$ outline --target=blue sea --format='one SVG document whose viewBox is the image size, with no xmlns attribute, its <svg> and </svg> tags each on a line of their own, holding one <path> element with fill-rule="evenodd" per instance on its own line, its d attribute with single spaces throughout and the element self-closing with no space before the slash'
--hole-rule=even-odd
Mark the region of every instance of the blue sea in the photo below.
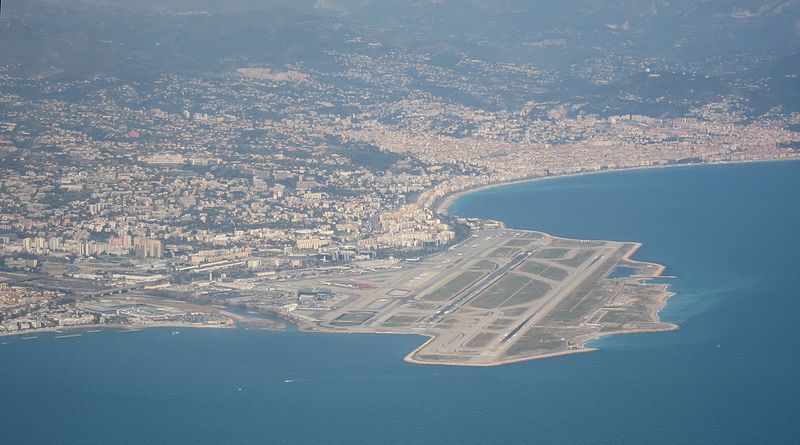
<svg viewBox="0 0 800 445">
<path fill-rule="evenodd" d="M 25 342 L 18 337 L 0 338 L 0 440 L 1 444 L 172 444 L 367 443 L 371 444 L 598 443 L 800 443 L 800 354 L 797 350 L 800 314 L 800 162 L 765 163 L 614 172 L 518 184 L 468 195 L 454 204 L 453 213 L 504 220 L 511 227 L 546 231 L 559 236 L 637 241 L 645 244 L 635 258 L 666 264 L 672 289 L 677 292 L 662 312 L 663 319 L 681 324 L 677 332 L 616 336 L 595 341 L 596 352 L 490 368 L 411 365 L 401 358 L 424 340 L 419 336 L 339 335 L 243 330 L 182 330 L 179 336 L 162 329 L 125 333 L 109 330 L 64 340 L 46 334 Z"/>
</svg>

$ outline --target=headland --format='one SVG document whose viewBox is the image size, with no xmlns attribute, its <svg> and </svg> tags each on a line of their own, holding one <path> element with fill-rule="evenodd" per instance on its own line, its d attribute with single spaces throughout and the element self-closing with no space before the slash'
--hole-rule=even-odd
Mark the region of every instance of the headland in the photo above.
<svg viewBox="0 0 800 445">
<path fill-rule="evenodd" d="M 636 261 L 630 258 L 640 244 L 612 241 L 564 239 L 539 232 L 494 228 L 478 229 L 466 240 L 442 253 L 389 270 L 340 277 L 308 278 L 281 283 L 281 287 L 299 292 L 335 294 L 327 303 L 313 307 L 291 307 L 286 310 L 301 321 L 301 329 L 321 332 L 417 334 L 430 339 L 405 357 L 406 361 L 425 364 L 488 366 L 589 351 L 585 343 L 598 337 L 620 333 L 662 331 L 676 329 L 676 325 L 659 321 L 658 311 L 672 293 L 662 284 L 649 284 L 648 279 L 660 277 L 664 269 L 661 265 Z M 618 267 L 630 268 L 631 274 L 616 278 L 611 277 Z"/>
</svg>

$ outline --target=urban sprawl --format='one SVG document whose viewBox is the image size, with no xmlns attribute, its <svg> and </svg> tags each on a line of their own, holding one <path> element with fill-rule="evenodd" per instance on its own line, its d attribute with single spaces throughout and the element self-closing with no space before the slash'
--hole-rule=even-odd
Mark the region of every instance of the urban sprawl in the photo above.
<svg viewBox="0 0 800 445">
<path fill-rule="evenodd" d="M 581 104 L 530 102 L 518 110 L 492 111 L 456 103 L 414 86 L 404 73 L 411 67 L 440 83 L 468 90 L 470 81 L 446 72 L 423 72 L 424 61 L 403 53 L 377 58 L 340 53 L 329 54 L 347 68 L 334 73 L 293 66 L 284 71 L 247 67 L 211 79 L 164 75 L 154 81 L 126 82 L 111 78 L 59 82 L 47 79 L 15 77 L 13 67 L 0 68 L 0 255 L 3 269 L 0 285 L 0 333 L 101 324 L 140 325 L 231 325 L 234 314 L 195 304 L 217 303 L 279 313 L 329 297 L 329 292 L 287 293 L 270 283 L 301 275 L 323 275 L 394 267 L 458 241 L 466 231 L 465 221 L 437 211 L 443 200 L 455 193 L 488 185 L 551 176 L 628 168 L 797 157 L 799 115 L 774 112 L 746 119 L 727 98 L 692 110 L 686 117 L 668 118 L 632 114 L 605 116 L 581 112 Z M 509 64 L 491 68 L 466 59 L 465 64 L 544 89 L 553 80 L 533 67 Z"/>
</svg>

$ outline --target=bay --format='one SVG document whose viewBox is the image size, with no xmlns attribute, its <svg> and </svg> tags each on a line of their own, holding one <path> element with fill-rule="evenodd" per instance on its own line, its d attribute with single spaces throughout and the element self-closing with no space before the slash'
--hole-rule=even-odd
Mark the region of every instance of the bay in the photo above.
<svg viewBox="0 0 800 445">
<path fill-rule="evenodd" d="M 122 334 L 113 329 L 60 340 L 47 333 L 26 341 L 18 337 L 0 337 L 0 391 L 0 443 L 329 443 L 798 443 L 800 435 L 794 424 L 800 413 L 800 388 L 795 377 L 800 360 L 795 348 L 800 301 L 797 289 L 800 210 L 800 162 L 763 163 L 626 171 L 536 181 L 473 193 L 458 200 L 450 210 L 456 214 L 500 219 L 515 228 L 541 230 L 558 236 L 636 241 L 644 243 L 636 258 L 666 264 L 675 295 L 661 313 L 664 319 L 682 324 L 679 331 L 609 337 L 596 341 L 597 352 L 489 368 L 411 365 L 401 358 L 425 339 L 417 336 L 308 334 L 292 330 L 284 332 L 184 329 L 177 336 L 162 328 Z"/>
</svg>

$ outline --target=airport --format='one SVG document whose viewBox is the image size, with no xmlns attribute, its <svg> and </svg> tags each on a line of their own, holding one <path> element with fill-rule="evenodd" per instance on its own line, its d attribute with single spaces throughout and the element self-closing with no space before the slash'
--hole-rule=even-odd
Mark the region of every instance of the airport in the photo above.
<svg viewBox="0 0 800 445">
<path fill-rule="evenodd" d="M 640 247 L 636 243 L 563 239 L 538 232 L 493 228 L 478 230 L 468 239 L 437 255 L 405 262 L 393 269 L 319 277 L 305 277 L 278 283 L 281 290 L 318 299 L 314 307 L 294 305 L 283 309 L 288 317 L 298 322 L 302 328 L 313 331 L 359 333 L 412 333 L 431 337 L 405 359 L 414 363 L 488 366 L 591 350 L 584 345 L 589 340 L 610 334 L 676 329 L 675 325 L 659 321 L 657 312 L 671 294 L 665 284 L 649 283 L 649 279 L 662 276 L 663 266 L 631 260 L 630 256 Z M 617 271 L 629 271 L 622 276 Z"/>
</svg>

